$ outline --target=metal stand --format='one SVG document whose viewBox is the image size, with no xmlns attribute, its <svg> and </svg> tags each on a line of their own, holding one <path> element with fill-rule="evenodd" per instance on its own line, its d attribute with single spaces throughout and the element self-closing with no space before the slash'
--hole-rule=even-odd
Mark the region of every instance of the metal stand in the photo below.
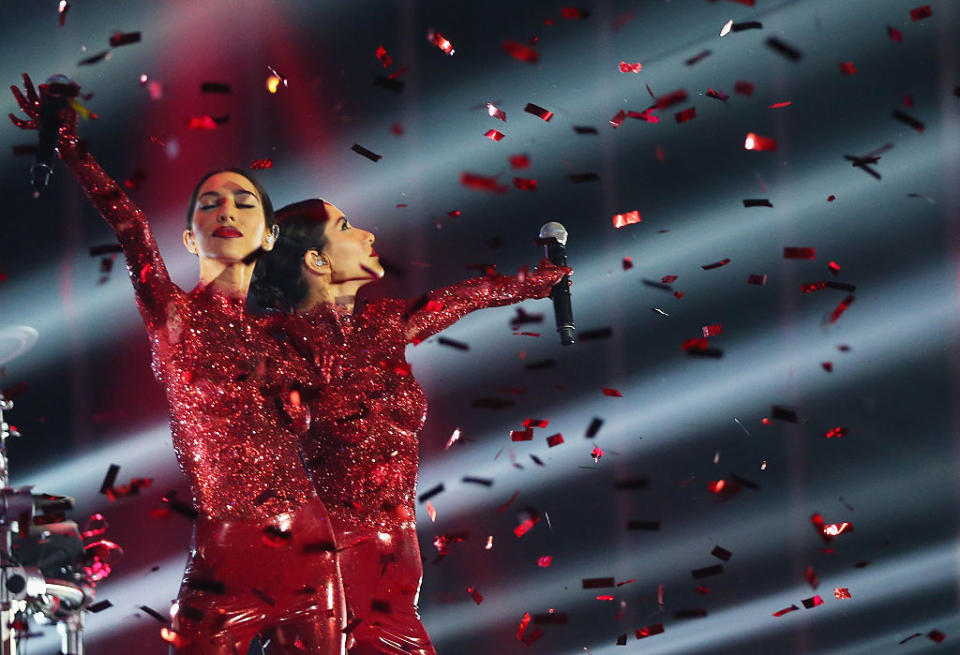
<svg viewBox="0 0 960 655">
<path fill-rule="evenodd" d="M 0 655 L 17 655 L 21 652 L 20 641 L 25 638 L 29 630 L 28 620 L 31 615 L 41 615 L 56 623 L 62 639 L 62 655 L 83 655 L 82 634 L 84 624 L 83 611 L 94 599 L 94 589 L 77 574 L 75 580 L 65 580 L 45 577 L 41 569 L 23 565 L 13 555 L 13 534 L 24 536 L 31 534 L 35 518 L 47 512 L 60 513 L 73 507 L 73 498 L 31 493 L 31 487 L 13 488 L 9 487 L 9 462 L 6 449 L 6 438 L 20 436 L 18 432 L 4 420 L 4 412 L 13 409 L 13 403 L 0 395 L 0 530 L 2 534 L 0 557 Z"/>
</svg>

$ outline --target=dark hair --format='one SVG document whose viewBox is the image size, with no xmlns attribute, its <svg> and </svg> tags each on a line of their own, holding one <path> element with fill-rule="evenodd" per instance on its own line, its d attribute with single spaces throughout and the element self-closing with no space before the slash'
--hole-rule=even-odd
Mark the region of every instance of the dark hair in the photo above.
<svg viewBox="0 0 960 655">
<path fill-rule="evenodd" d="M 267 230 L 270 230 L 276 222 L 273 206 L 269 196 L 265 189 L 259 181 L 249 173 L 243 170 L 236 168 L 226 168 L 208 173 L 198 182 L 192 194 L 188 208 L 186 222 L 186 226 L 189 231 L 193 226 L 192 221 L 199 192 L 203 184 L 211 177 L 217 174 L 222 173 L 229 172 L 237 174 L 247 179 L 254 187 L 259 197 L 265 218 Z"/>
<path fill-rule="evenodd" d="M 293 312 L 297 310 L 307 295 L 309 288 L 302 274 L 301 264 L 305 253 L 311 250 L 322 251 L 327 242 L 325 228 L 329 217 L 326 201 L 319 199 L 311 199 L 285 206 L 276 212 L 276 221 L 280 228 L 280 235 L 271 251 L 262 253 L 255 267 L 250 288 L 250 295 L 263 309 Z"/>
</svg>

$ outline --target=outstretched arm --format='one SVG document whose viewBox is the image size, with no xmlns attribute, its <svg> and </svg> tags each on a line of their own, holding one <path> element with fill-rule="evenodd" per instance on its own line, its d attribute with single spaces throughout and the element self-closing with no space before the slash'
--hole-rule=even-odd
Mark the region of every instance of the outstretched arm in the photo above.
<svg viewBox="0 0 960 655">
<path fill-rule="evenodd" d="M 72 107 L 67 106 L 60 114 L 58 153 L 77 178 L 91 202 L 115 232 L 123 250 L 139 307 L 149 326 L 157 327 L 165 320 L 170 302 L 179 291 L 170 279 L 143 212 L 130 200 L 120 187 L 81 146 L 76 133 L 77 114 Z M 11 114 L 10 118 L 16 126 L 22 129 L 40 129 L 42 101 L 29 77 L 24 73 L 24 92 L 14 85 L 10 89 L 29 120 L 22 120 Z"/>
<path fill-rule="evenodd" d="M 534 270 L 522 277 L 497 274 L 475 278 L 430 292 L 410 303 L 403 314 L 408 342 L 418 343 L 445 329 L 474 310 L 490 307 L 509 305 L 529 299 L 547 297 L 558 282 L 572 271 L 568 266 L 557 267 L 544 258 Z"/>
</svg>

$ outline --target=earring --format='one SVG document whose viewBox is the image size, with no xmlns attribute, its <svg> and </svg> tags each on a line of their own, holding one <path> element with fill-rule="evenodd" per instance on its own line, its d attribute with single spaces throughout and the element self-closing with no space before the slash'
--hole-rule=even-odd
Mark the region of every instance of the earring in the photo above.
<svg viewBox="0 0 960 655">
<path fill-rule="evenodd" d="M 327 261 L 322 257 L 318 254 L 316 254 L 314 258 L 315 262 L 315 265 L 319 266 L 323 266 L 327 265 Z"/>
<path fill-rule="evenodd" d="M 275 241 L 278 239 L 280 232 L 280 228 L 278 224 L 274 224 L 271 228 L 270 232 L 267 236 L 271 241 Z"/>
</svg>

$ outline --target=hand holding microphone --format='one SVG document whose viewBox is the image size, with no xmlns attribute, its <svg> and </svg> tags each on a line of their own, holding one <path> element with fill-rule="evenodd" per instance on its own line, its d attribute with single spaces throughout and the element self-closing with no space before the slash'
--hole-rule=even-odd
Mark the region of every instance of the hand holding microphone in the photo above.
<svg viewBox="0 0 960 655">
<path fill-rule="evenodd" d="M 574 333 L 575 329 L 573 319 L 569 281 L 569 274 L 565 274 L 554 286 L 550 294 L 554 307 L 557 330 L 560 335 L 562 345 L 571 345 L 575 343 Z M 567 267 L 565 247 L 567 240 L 567 232 L 562 224 L 555 222 L 548 222 L 542 226 L 539 235 L 539 240 L 544 244 L 546 257 L 553 265 L 560 267 Z"/>
<path fill-rule="evenodd" d="M 74 106 L 80 87 L 64 75 L 54 75 L 39 87 L 39 95 L 28 74 L 23 74 L 24 92 L 14 85 L 10 87 L 21 109 L 29 120 L 23 120 L 9 113 L 10 120 L 20 129 L 34 129 L 39 131 L 38 143 L 34 163 L 31 169 L 31 181 L 36 196 L 40 190 L 48 185 L 58 147 L 63 137 L 75 136 L 77 114 Z"/>
</svg>

